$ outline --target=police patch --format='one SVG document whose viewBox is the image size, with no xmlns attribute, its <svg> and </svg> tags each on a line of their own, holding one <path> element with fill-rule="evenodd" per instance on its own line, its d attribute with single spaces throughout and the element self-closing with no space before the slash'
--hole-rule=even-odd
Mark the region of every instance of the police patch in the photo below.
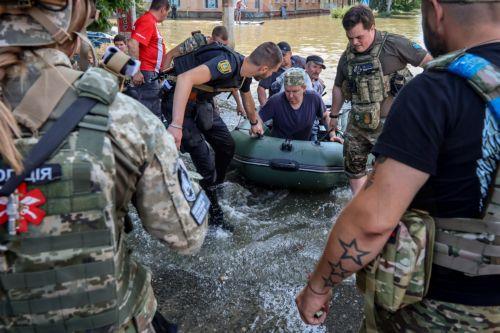
<svg viewBox="0 0 500 333">
<path fill-rule="evenodd" d="M 231 73 L 232 69 L 230 64 L 228 60 L 223 60 L 218 63 L 217 68 L 220 73 L 225 74 Z"/>
<path fill-rule="evenodd" d="M 196 200 L 196 194 L 193 188 L 186 168 L 182 160 L 180 158 L 177 163 L 177 169 L 180 186 L 184 196 L 185 197 L 187 201 L 192 202 Z"/>
</svg>

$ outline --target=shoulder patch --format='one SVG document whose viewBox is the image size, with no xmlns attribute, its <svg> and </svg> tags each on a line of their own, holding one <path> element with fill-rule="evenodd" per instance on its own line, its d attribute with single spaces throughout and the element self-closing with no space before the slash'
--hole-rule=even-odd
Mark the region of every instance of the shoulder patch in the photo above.
<svg viewBox="0 0 500 333">
<path fill-rule="evenodd" d="M 217 68 L 220 73 L 225 74 L 231 73 L 232 70 L 231 65 L 228 60 L 222 60 L 217 64 Z"/>
<path fill-rule="evenodd" d="M 193 188 L 186 168 L 182 160 L 179 157 L 177 164 L 177 169 L 180 186 L 182 191 L 185 198 L 188 202 L 192 202 L 196 200 L 196 194 Z"/>
<path fill-rule="evenodd" d="M 422 45 L 421 47 L 418 43 L 414 42 L 411 42 L 411 46 L 415 49 L 418 50 L 422 49 Z"/>
</svg>

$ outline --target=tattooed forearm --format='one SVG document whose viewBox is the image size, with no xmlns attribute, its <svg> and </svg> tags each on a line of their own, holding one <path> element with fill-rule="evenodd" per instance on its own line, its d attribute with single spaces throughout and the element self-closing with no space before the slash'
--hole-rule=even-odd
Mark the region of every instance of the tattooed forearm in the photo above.
<svg viewBox="0 0 500 333">
<path fill-rule="evenodd" d="M 353 261 L 360 266 L 363 266 L 361 259 L 364 256 L 368 255 L 371 252 L 360 250 L 357 245 L 356 239 L 353 239 L 350 243 L 346 243 L 339 239 L 340 244 L 344 251 L 341 257 L 341 261 L 343 259 L 348 259 Z"/>
<path fill-rule="evenodd" d="M 374 183 L 376 174 L 377 166 L 384 163 L 387 159 L 387 157 L 383 156 L 379 156 L 376 160 L 372 170 L 368 176 L 366 181 L 365 183 L 364 190 L 366 190 Z"/>
<path fill-rule="evenodd" d="M 350 243 L 347 243 L 339 239 L 339 243 L 343 250 L 343 252 L 338 262 L 328 262 L 331 268 L 330 275 L 326 277 L 323 276 L 324 283 L 324 287 L 332 287 L 339 283 L 353 272 L 343 267 L 343 262 L 346 263 L 346 261 L 352 261 L 358 265 L 363 267 L 362 258 L 370 253 L 369 251 L 364 251 L 358 248 L 356 239 L 352 239 Z"/>
</svg>

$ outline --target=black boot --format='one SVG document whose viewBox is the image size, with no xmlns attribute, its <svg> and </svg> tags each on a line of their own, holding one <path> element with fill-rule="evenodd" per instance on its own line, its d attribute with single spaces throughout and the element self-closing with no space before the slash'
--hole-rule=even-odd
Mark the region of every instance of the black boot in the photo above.
<svg viewBox="0 0 500 333">
<path fill-rule="evenodd" d="M 232 232 L 235 229 L 224 220 L 224 214 L 218 202 L 218 198 L 216 190 L 216 186 L 212 186 L 205 190 L 206 194 L 210 201 L 211 205 L 209 209 L 209 219 L 208 221 L 209 225 L 218 226 L 224 229 Z"/>
</svg>

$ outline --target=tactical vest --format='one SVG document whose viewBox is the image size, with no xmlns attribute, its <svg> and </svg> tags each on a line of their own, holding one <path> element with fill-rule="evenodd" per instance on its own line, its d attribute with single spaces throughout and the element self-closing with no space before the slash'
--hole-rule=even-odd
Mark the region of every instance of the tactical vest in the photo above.
<svg viewBox="0 0 500 333">
<path fill-rule="evenodd" d="M 435 218 L 437 229 L 433 263 L 474 276 L 500 274 L 500 186 L 498 141 L 500 141 L 500 68 L 483 58 L 466 52 L 466 50 L 460 50 L 435 59 L 427 64 L 426 69 L 437 71 L 446 71 L 464 78 L 469 84 L 483 99 L 486 103 L 485 120 L 485 127 L 483 131 L 483 155 L 488 153 L 488 159 L 482 160 L 480 168 L 491 173 L 491 185 L 486 205 L 483 219 L 461 218 Z M 488 234 L 490 238 L 486 237 L 480 241 L 460 237 L 463 233 Z"/>
<path fill-rule="evenodd" d="M 173 77 L 181 74 L 204 63 L 200 58 L 201 55 L 207 52 L 214 51 L 221 51 L 233 55 L 237 63 L 237 69 L 236 73 L 240 72 L 242 64 L 239 54 L 230 48 L 218 42 L 214 42 L 207 45 L 204 45 L 190 53 L 174 58 L 174 69 L 175 73 Z M 195 86 L 195 88 L 207 92 L 215 93 L 232 91 L 241 87 L 245 78 L 235 74 L 232 78 L 226 79 L 219 79 L 211 81 L 203 85 Z"/>
<path fill-rule="evenodd" d="M 412 78 L 412 74 L 406 67 L 388 75 L 384 75 L 380 57 L 381 52 L 389 34 L 381 31 L 382 41 L 375 41 L 373 46 L 369 53 L 362 55 L 353 53 L 349 45 L 346 50 L 347 68 L 348 76 L 347 80 L 343 85 L 344 87 L 343 92 L 346 99 L 352 101 L 351 117 L 358 126 L 362 128 L 373 130 L 379 126 L 381 114 L 381 103 L 388 97 L 392 90 L 393 96 Z"/>
<path fill-rule="evenodd" d="M 92 97 L 99 101 L 60 147 L 45 164 L 34 170 L 16 192 L 19 209 L 18 231 L 24 231 L 11 236 L 6 229 L 8 215 L 5 197 L 0 198 L 0 247 L 0 316 L 5 327 L 0 326 L 0 331 L 6 329 L 10 332 L 68 332 L 104 329 L 116 331 L 124 324 L 129 322 L 145 300 L 149 275 L 144 269 L 131 260 L 129 251 L 124 243 L 122 224 L 118 222 L 114 201 L 114 184 L 105 174 L 113 174 L 115 167 L 114 156 L 105 153 L 105 148 L 112 149 L 106 137 L 109 119 L 108 108 L 118 92 L 117 80 L 113 75 L 100 68 L 92 68 L 83 74 L 75 84 L 78 96 Z M 64 113 L 68 101 L 75 101 L 76 95 L 70 88 L 40 130 L 41 135 Z M 16 145 L 25 155 L 40 139 L 29 134 L 16 141 Z M 11 173 L 4 163 L 0 170 L 5 174 Z"/>
</svg>

